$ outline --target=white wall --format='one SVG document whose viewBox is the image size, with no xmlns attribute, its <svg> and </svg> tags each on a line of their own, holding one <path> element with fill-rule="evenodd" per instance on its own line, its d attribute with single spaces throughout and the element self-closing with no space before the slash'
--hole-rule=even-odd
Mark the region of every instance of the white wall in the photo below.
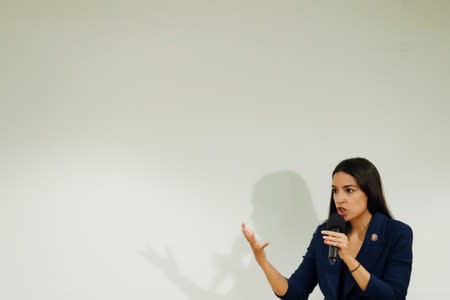
<svg viewBox="0 0 450 300">
<path fill-rule="evenodd" d="M 57 1 L 2 1 L 0 5 L 0 238 L 0 298 L 12 300 L 101 299 L 274 299 L 240 232 L 240 223 L 245 220 L 262 238 L 271 241 L 267 254 L 287 277 L 298 265 L 315 226 L 326 218 L 332 169 L 340 160 L 357 155 L 369 158 L 379 169 L 385 185 L 387 198 L 395 217 L 411 225 L 414 231 L 414 265 L 408 299 L 448 299 L 450 295 L 446 282 L 450 244 L 447 237 L 450 166 L 450 101 L 450 1 L 101 1 Z M 322 299 L 318 291 L 312 299 Z"/>
</svg>

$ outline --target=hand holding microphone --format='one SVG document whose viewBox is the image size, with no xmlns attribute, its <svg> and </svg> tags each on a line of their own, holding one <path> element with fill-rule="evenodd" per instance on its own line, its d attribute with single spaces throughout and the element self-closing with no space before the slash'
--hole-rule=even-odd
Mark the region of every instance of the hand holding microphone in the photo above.
<svg viewBox="0 0 450 300">
<path fill-rule="evenodd" d="M 334 214 L 330 216 L 328 221 L 327 228 L 329 230 L 320 231 L 323 235 L 324 243 L 329 245 L 328 258 L 329 261 L 332 265 L 336 262 L 338 253 L 341 258 L 342 258 L 347 250 L 348 244 L 348 239 L 345 233 L 345 221 L 343 217 L 338 214 Z"/>
</svg>

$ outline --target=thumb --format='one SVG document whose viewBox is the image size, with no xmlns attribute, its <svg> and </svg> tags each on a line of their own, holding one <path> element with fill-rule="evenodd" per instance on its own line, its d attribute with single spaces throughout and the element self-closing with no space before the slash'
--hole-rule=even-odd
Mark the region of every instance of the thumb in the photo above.
<svg viewBox="0 0 450 300">
<path fill-rule="evenodd" d="M 261 247 L 261 249 L 265 249 L 269 244 L 269 243 L 267 240 Z"/>
</svg>

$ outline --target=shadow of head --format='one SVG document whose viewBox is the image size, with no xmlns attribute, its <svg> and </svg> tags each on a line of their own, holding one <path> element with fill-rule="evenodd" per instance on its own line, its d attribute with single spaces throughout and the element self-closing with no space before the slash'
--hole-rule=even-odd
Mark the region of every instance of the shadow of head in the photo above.
<svg viewBox="0 0 450 300">
<path fill-rule="evenodd" d="M 318 219 L 315 212 L 309 190 L 306 183 L 302 177 L 293 171 L 277 171 L 264 176 L 256 182 L 253 191 L 252 200 L 253 208 L 252 219 L 258 236 L 262 239 L 271 242 L 268 250 L 273 261 L 278 263 L 280 270 L 290 272 L 296 267 L 305 251 L 314 230 L 318 224 Z"/>
<path fill-rule="evenodd" d="M 318 222 L 311 202 L 311 198 L 305 182 L 299 175 L 291 171 L 281 171 L 268 174 L 259 179 L 254 186 L 251 200 L 253 205 L 252 221 L 261 240 L 268 240 L 271 244 L 267 249 L 269 259 L 280 272 L 287 277 L 298 266 L 309 242 L 314 229 Z M 171 252 L 168 248 L 165 255 L 158 254 L 149 246 L 144 256 L 155 266 L 159 268 L 188 299 L 202 300 L 221 299 L 225 300 L 252 299 L 275 299 L 271 290 L 256 262 L 246 260 L 251 252 L 244 237 L 240 233 L 231 246 L 231 253 L 224 255 L 212 254 L 212 259 L 215 266 L 215 274 L 211 279 L 210 285 L 206 288 L 198 286 L 192 279 L 184 276 Z"/>
</svg>

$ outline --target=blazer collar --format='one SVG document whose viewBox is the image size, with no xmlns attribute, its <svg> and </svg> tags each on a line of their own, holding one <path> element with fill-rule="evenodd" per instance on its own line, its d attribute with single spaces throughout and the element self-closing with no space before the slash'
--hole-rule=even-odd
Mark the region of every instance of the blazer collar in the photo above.
<svg viewBox="0 0 450 300">
<path fill-rule="evenodd" d="M 385 238 L 385 230 L 387 222 L 389 218 L 383 214 L 379 213 L 375 213 L 372 217 L 364 240 L 360 250 L 356 257 L 356 260 L 361 263 L 364 268 L 370 272 L 373 266 L 376 264 L 378 257 L 382 252 L 384 248 Z M 350 273 L 346 273 L 346 277 L 344 283 L 344 300 L 347 294 L 356 283 Z M 345 265 L 342 267 L 346 267 Z"/>
</svg>

